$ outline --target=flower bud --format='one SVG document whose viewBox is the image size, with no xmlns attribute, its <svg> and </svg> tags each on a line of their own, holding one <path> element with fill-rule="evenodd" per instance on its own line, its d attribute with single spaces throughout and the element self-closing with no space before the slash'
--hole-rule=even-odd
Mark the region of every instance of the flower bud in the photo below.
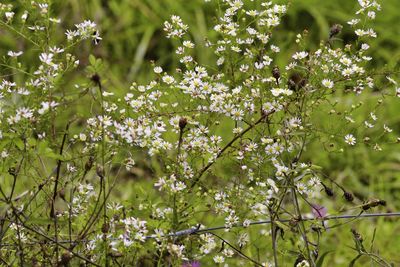
<svg viewBox="0 0 400 267">
<path fill-rule="evenodd" d="M 85 172 L 87 172 L 91 169 L 93 165 L 94 157 L 92 156 L 91 155 L 85 165 Z"/>
<path fill-rule="evenodd" d="M 344 197 L 348 202 L 352 202 L 354 199 L 354 197 L 352 193 L 348 192 L 345 191 L 343 197 L 344 195 Z"/>
<path fill-rule="evenodd" d="M 335 24 L 330 28 L 329 39 L 330 39 L 336 35 L 340 33 L 343 27 L 343 26 L 339 24 Z"/>
<path fill-rule="evenodd" d="M 107 234 L 109 232 L 110 226 L 108 223 L 105 223 L 103 224 L 101 229 L 102 233 Z"/>
<path fill-rule="evenodd" d="M 334 194 L 332 189 L 328 187 L 323 184 L 322 184 L 324 188 L 325 193 L 329 196 L 332 197 Z"/>
<path fill-rule="evenodd" d="M 179 121 L 179 128 L 182 130 L 186 127 L 187 123 L 187 119 L 185 117 L 181 117 Z"/>
<path fill-rule="evenodd" d="M 104 172 L 104 168 L 100 165 L 98 165 L 96 169 L 96 173 L 100 178 L 104 178 L 105 173 Z"/>
<path fill-rule="evenodd" d="M 13 176 L 15 177 L 17 174 L 15 167 L 11 167 L 8 169 L 8 173 Z"/>
<path fill-rule="evenodd" d="M 66 196 L 65 189 L 66 188 L 62 188 L 58 193 L 59 197 L 65 201 L 66 201 L 65 196 Z"/>
<path fill-rule="evenodd" d="M 99 75 L 99 74 L 96 73 L 92 75 L 90 79 L 96 84 L 99 84 L 100 83 L 100 79 L 101 79 Z"/>
<path fill-rule="evenodd" d="M 280 77 L 281 76 L 280 71 L 278 67 L 279 66 L 275 66 L 272 70 L 272 74 L 274 78 L 278 81 Z"/>
<path fill-rule="evenodd" d="M 61 256 L 61 259 L 59 263 L 61 267 L 62 266 L 68 266 L 69 263 L 72 258 L 72 253 L 68 251 L 64 252 Z"/>
</svg>

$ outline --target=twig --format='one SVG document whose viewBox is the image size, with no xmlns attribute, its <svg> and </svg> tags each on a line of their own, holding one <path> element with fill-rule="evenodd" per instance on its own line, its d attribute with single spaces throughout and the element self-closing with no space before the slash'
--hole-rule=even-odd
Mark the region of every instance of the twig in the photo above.
<svg viewBox="0 0 400 267">
<path fill-rule="evenodd" d="M 59 158 L 57 164 L 57 168 L 56 175 L 53 192 L 53 195 L 51 203 L 50 218 L 53 218 L 54 222 L 54 234 L 56 242 L 56 246 L 55 251 L 56 255 L 56 259 L 58 259 L 59 251 L 57 240 L 58 240 L 58 227 L 57 216 L 55 213 L 55 203 L 58 192 L 58 187 L 61 170 L 61 166 L 62 162 L 61 158 Z M 65 133 L 64 133 L 62 141 L 59 152 L 59 155 L 62 156 L 64 147 L 68 133 L 69 127 L 71 123 L 71 121 L 69 121 L 66 126 Z"/>
<path fill-rule="evenodd" d="M 234 246 L 232 245 L 224 239 L 216 234 L 212 233 L 210 233 L 214 236 L 220 239 L 221 240 L 230 247 L 238 253 L 239 255 L 255 264 L 257 266 L 263 266 L 263 265 L 249 257 L 249 256 L 246 255 Z"/>
<path fill-rule="evenodd" d="M 100 267 L 102 265 L 99 265 L 87 258 L 71 250 L 66 246 L 62 245 L 59 241 L 54 240 L 46 235 L 35 229 L 30 227 L 25 224 L 23 224 L 23 226 L 24 228 L 41 236 L 49 241 L 57 244 L 57 246 L 59 246 L 65 249 L 71 253 L 75 256 L 83 260 L 87 263 Z"/>
<path fill-rule="evenodd" d="M 311 221 L 315 220 L 320 221 L 325 221 L 341 219 L 365 218 L 376 217 L 396 217 L 400 216 L 400 212 L 394 212 L 390 213 L 382 213 L 360 214 L 352 215 L 352 214 L 332 216 L 328 216 L 323 218 L 302 218 L 301 221 Z M 205 233 L 218 230 L 223 230 L 228 228 L 225 226 L 218 226 L 214 227 L 206 228 L 201 229 L 193 228 L 183 230 L 176 232 L 163 235 L 160 237 L 169 237 L 182 236 L 200 233 Z M 249 225 L 256 225 L 269 224 L 273 222 L 270 220 L 263 220 L 259 221 L 254 221 L 249 223 Z M 274 220 L 279 222 L 284 223 L 292 221 L 292 219 L 282 219 L 278 220 Z M 236 224 L 229 228 L 242 227 L 246 227 L 242 224 Z M 148 239 L 159 237 L 159 235 L 153 235 L 145 237 Z"/>
<path fill-rule="evenodd" d="M 363 218 L 386 217 L 400 217 L 400 212 L 394 212 L 390 213 L 380 213 L 362 214 L 352 215 L 352 214 L 333 216 L 329 216 L 322 218 L 302 218 L 302 221 L 324 221 L 346 219 Z M 163 237 L 175 237 L 191 235 L 195 234 L 208 233 L 219 230 L 223 230 L 227 229 L 227 226 L 218 226 L 214 227 L 200 229 L 199 227 L 195 227 L 171 233 L 163 235 L 152 235 L 144 237 L 147 239 L 151 239 Z M 74 247 L 79 243 L 86 243 L 92 240 L 82 238 L 73 241 L 67 240 L 58 240 L 58 244 L 72 244 L 72 248 L 67 249 L 71 252 Z M 269 224 L 273 221 L 269 220 L 263 220 L 259 221 L 254 221 L 249 223 L 248 226 L 257 225 Z M 33 242 L 27 242 L 23 245 L 32 245 L 32 246 L 44 243 L 43 241 L 37 241 Z M 292 219 L 282 219 L 274 221 L 285 223 L 292 221 Z M 14 244 L 4 243 L 0 246 L 5 247 L 17 246 Z M 229 228 L 248 227 L 241 224 L 236 224 Z M 45 238 L 47 239 L 46 243 L 54 243 L 56 241 L 46 236 Z M 39 235 L 44 236 L 40 232 Z M 30 229 L 24 225 L 25 228 Z M 109 239 L 112 240 L 117 240 L 115 239 Z"/>
<path fill-rule="evenodd" d="M 215 163 L 217 159 L 221 157 L 224 152 L 233 145 L 234 142 L 238 139 L 242 137 L 249 131 L 266 119 L 267 117 L 275 112 L 275 110 L 272 110 L 271 112 L 265 113 L 261 116 L 259 120 L 258 120 L 252 125 L 251 125 L 242 132 L 236 136 L 227 144 L 225 146 L 217 155 L 214 160 L 209 163 L 204 167 L 200 170 L 199 174 L 193 181 L 191 185 L 192 189 L 198 182 L 204 173 Z"/>
</svg>

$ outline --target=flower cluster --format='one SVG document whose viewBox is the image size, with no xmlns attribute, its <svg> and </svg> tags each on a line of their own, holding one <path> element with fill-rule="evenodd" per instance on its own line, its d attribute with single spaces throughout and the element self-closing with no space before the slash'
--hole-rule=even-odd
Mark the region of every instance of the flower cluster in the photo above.
<svg viewBox="0 0 400 267">
<path fill-rule="evenodd" d="M 272 266 L 271 261 L 278 262 L 277 251 L 278 233 L 293 235 L 299 257 L 296 266 L 314 266 L 320 235 L 325 228 L 302 220 L 304 213 L 311 211 L 316 219 L 323 219 L 328 212 L 323 193 L 333 197 L 331 186 L 343 191 L 345 200 L 352 203 L 354 197 L 312 161 L 308 147 L 321 146 L 326 153 L 342 153 L 363 144 L 376 150 L 383 150 L 381 140 L 392 140 L 395 133 L 378 112 L 384 101 L 378 100 L 376 106 L 363 116 L 356 116 L 363 104 L 360 98 L 376 89 L 375 73 L 369 70 L 369 38 L 377 38 L 377 33 L 368 26 L 357 27 L 361 20 L 373 20 L 381 5 L 372 0 L 359 0 L 360 9 L 345 27 L 335 24 L 316 50 L 307 50 L 302 46 L 308 32 L 296 36 L 297 50 L 286 54 L 286 62 L 279 61 L 284 49 L 275 43 L 274 34 L 287 10 L 287 6 L 264 1 L 222 0 L 220 14 L 213 28 L 215 35 L 203 44 L 194 42 L 189 33 L 189 28 L 179 16 L 174 15 L 163 24 L 166 37 L 174 40 L 180 66 L 175 72 L 154 62 L 151 80 L 145 84 L 132 83 L 122 95 L 108 90 L 107 77 L 100 60 L 91 55 L 87 69 L 90 79 L 85 83 L 67 81 L 68 73 L 78 68 L 80 62 L 69 50 L 80 41 L 91 38 L 96 45 L 101 39 L 95 22 L 87 20 L 64 32 L 65 45 L 51 45 L 39 34 L 50 31 L 50 5 L 43 3 L 34 4 L 40 16 L 40 23 L 32 23 L 26 10 L 20 17 L 36 35 L 27 41 L 37 48 L 34 53 L 37 66 L 21 71 L 27 77 L 23 80 L 3 78 L 0 83 L 0 134 L 3 163 L 15 185 L 18 175 L 34 175 L 37 187 L 27 193 L 33 198 L 25 202 L 36 207 L 52 221 L 47 230 L 56 244 L 57 257 L 54 262 L 65 267 L 72 256 L 58 256 L 60 238 L 69 238 L 69 252 L 88 262 L 108 263 L 123 256 L 129 265 L 136 261 L 146 266 L 148 258 L 157 258 L 158 262 L 196 266 L 201 259 L 218 264 L 233 262 L 239 256 L 263 266 Z M 110 202 L 122 176 L 134 178 L 136 199 L 126 204 Z M 272 239 L 272 250 L 268 249 L 259 263 L 244 254 L 252 249 L 249 244 L 261 236 Z M 43 228 L 26 235 L 19 211 L 13 210 L 7 214 L 13 233 L 17 232 L 19 240 L 25 242 L 30 236 L 43 235 Z M 224 226 L 226 238 L 206 231 L 203 212 Z M 217 57 L 210 65 L 201 65 L 194 56 L 194 47 L 210 51 Z M 16 12 L 12 5 L 0 4 L 3 24 L 11 24 Z M 25 57 L 25 51 L 8 51 L 6 65 L 11 69 Z M 351 27 L 357 42 L 341 44 L 335 36 Z M 272 228 L 250 231 L 251 221 L 267 219 L 271 221 Z M 390 96 L 400 96 L 396 80 L 388 76 L 388 80 L 395 88 L 395 93 L 381 92 Z M 76 104 L 87 112 L 83 115 L 71 108 Z M 333 119 L 327 123 L 319 118 L 322 113 Z M 70 117 L 67 123 L 57 121 L 62 116 Z M 16 153 L 19 164 L 8 158 Z M 279 223 L 280 218 L 288 218 L 289 224 Z M 13 198 L 12 194 L 4 200 L 8 203 Z M 47 165 L 56 166 L 53 171 Z"/>
</svg>

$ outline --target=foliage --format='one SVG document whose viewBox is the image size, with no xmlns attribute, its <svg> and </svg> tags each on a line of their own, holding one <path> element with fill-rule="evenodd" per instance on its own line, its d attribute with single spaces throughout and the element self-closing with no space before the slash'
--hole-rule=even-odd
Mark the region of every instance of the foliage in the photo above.
<svg viewBox="0 0 400 267">
<path fill-rule="evenodd" d="M 179 1 L 88 1 L 83 4 L 73 0 L 60 3 L 19 1 L 12 4 L 0 4 L 1 30 L 5 32 L 3 46 L 11 47 L 1 61 L 2 81 L 0 87 L 1 210 L 0 258 L 4 265 L 73 266 L 83 263 L 99 266 L 121 265 L 136 266 L 193 266 L 218 264 L 268 266 L 322 266 L 331 259 L 338 265 L 354 265 L 359 262 L 373 262 L 384 267 L 400 261 L 396 252 L 400 244 L 390 236 L 398 229 L 389 219 L 339 219 L 328 221 L 329 215 L 350 213 L 356 216 L 374 210 L 389 211 L 396 208 L 399 132 L 396 106 L 400 95 L 396 55 L 387 52 L 385 45 L 398 45 L 398 40 L 385 36 L 389 29 L 374 28 L 381 6 L 374 1 L 362 0 L 354 3 L 347 1 L 341 12 L 335 5 L 316 11 L 316 1 L 297 3 L 253 1 L 195 1 L 188 6 Z M 82 14 L 102 21 L 101 29 L 92 21 L 75 22 Z M 331 247 L 332 242 L 343 242 L 347 246 L 351 236 L 356 248 Z M 207 227 L 222 224 L 225 232 L 211 231 Z M 271 219 L 270 224 L 255 225 L 252 221 Z M 166 5 L 181 16 L 165 13 Z M 162 30 L 169 41 L 160 42 Z M 355 16 L 347 11 L 355 7 Z M 141 10 L 141 15 L 135 16 L 134 10 Z M 312 19 L 299 21 L 303 15 Z M 349 224 L 358 227 L 350 232 Z M 382 31 L 384 39 L 377 38 Z"/>
</svg>

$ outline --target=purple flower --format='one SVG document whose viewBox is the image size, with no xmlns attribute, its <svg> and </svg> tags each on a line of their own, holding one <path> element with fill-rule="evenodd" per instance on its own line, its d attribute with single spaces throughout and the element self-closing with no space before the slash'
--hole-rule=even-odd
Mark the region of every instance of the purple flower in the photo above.
<svg viewBox="0 0 400 267">
<path fill-rule="evenodd" d="M 200 267 L 200 262 L 198 261 L 191 261 L 193 262 L 188 262 L 183 264 L 181 267 Z"/>
<path fill-rule="evenodd" d="M 324 218 L 327 214 L 327 208 L 323 206 L 317 204 L 313 204 L 312 207 L 312 212 L 315 218 Z"/>
</svg>

